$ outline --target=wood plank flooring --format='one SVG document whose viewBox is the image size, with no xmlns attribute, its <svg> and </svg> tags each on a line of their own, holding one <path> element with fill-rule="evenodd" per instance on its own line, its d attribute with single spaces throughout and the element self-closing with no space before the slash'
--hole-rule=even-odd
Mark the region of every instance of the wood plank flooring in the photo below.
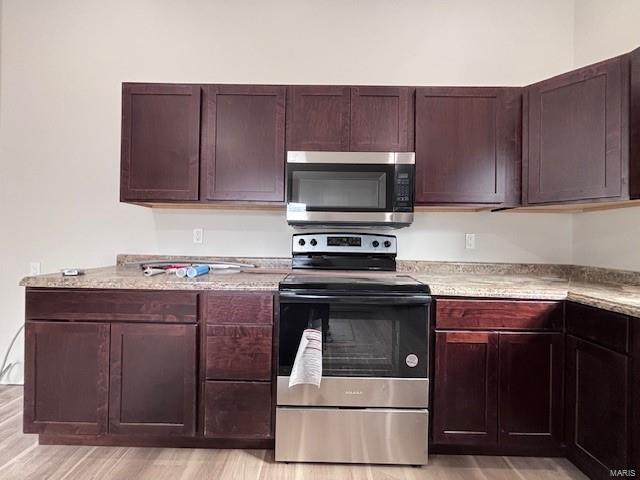
<svg viewBox="0 0 640 480">
<path fill-rule="evenodd" d="M 0 386 L 0 479 L 19 480 L 90 480 L 132 480 L 136 479 L 165 480 L 344 480 L 537 480 L 587 479 L 566 459 L 515 457 L 461 456 L 432 455 L 428 466 L 420 468 L 388 466 L 306 464 L 283 464 L 274 462 L 272 450 L 229 450 L 56 446 L 38 445 L 37 436 L 22 434 L 22 386 Z"/>
</svg>

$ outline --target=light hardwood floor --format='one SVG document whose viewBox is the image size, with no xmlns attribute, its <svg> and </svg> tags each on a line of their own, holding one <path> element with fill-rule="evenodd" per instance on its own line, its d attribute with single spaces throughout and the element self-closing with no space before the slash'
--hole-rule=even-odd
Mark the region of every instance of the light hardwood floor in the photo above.
<svg viewBox="0 0 640 480">
<path fill-rule="evenodd" d="M 38 445 L 37 436 L 22 434 L 22 388 L 3 386 L 0 390 L 0 479 L 22 479 L 132 480 L 136 479 L 169 480 L 209 479 L 214 480 L 402 480 L 436 480 L 449 479 L 472 480 L 541 480 L 586 479 L 571 463 L 564 459 L 517 457 L 455 456 L 432 455 L 428 466 L 421 468 L 385 466 L 304 464 L 281 464 L 273 462 L 273 451 L 259 450 L 227 450 L 55 446 Z"/>
</svg>

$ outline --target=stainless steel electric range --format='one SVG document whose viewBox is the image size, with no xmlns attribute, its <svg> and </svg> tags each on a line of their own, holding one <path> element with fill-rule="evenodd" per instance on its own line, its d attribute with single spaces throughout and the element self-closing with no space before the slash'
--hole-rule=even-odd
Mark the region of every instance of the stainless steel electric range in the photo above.
<svg viewBox="0 0 640 480">
<path fill-rule="evenodd" d="M 428 413 L 428 323 L 431 299 L 428 287 L 407 276 L 393 273 L 380 273 L 312 272 L 305 274 L 290 274 L 279 286 L 280 305 L 276 426 L 276 460 L 292 462 L 384 463 L 421 465 L 427 463 Z M 396 241 L 393 236 L 338 233 L 293 235 L 293 268 L 304 268 L 395 271 Z M 310 385 L 289 386 L 289 379 L 303 331 L 310 327 L 320 330 L 322 341 L 322 378 L 320 386 Z"/>
</svg>

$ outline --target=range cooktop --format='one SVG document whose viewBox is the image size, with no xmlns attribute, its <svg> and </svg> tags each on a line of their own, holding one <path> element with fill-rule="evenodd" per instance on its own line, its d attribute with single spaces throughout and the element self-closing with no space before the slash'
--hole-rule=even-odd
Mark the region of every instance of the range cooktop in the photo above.
<svg viewBox="0 0 640 480">
<path fill-rule="evenodd" d="M 305 275 L 289 274 L 279 285 L 279 289 L 284 291 L 289 290 L 308 290 L 360 292 L 409 293 L 419 293 L 426 294 L 430 293 L 428 286 L 406 275 L 363 276 L 347 275 Z"/>
</svg>

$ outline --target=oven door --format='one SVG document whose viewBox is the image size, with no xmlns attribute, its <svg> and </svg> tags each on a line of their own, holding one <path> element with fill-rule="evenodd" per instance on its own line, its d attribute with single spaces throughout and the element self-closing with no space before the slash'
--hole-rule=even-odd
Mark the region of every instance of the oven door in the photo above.
<svg viewBox="0 0 640 480">
<path fill-rule="evenodd" d="M 321 295 L 280 292 L 280 305 L 278 376 L 278 405 L 354 406 L 371 407 L 426 408 L 428 395 L 428 324 L 430 297 L 426 295 L 379 295 L 365 296 L 343 295 Z M 322 330 L 322 381 L 319 389 L 314 386 L 300 385 L 289 388 L 288 381 L 303 331 L 309 327 Z"/>
</svg>

